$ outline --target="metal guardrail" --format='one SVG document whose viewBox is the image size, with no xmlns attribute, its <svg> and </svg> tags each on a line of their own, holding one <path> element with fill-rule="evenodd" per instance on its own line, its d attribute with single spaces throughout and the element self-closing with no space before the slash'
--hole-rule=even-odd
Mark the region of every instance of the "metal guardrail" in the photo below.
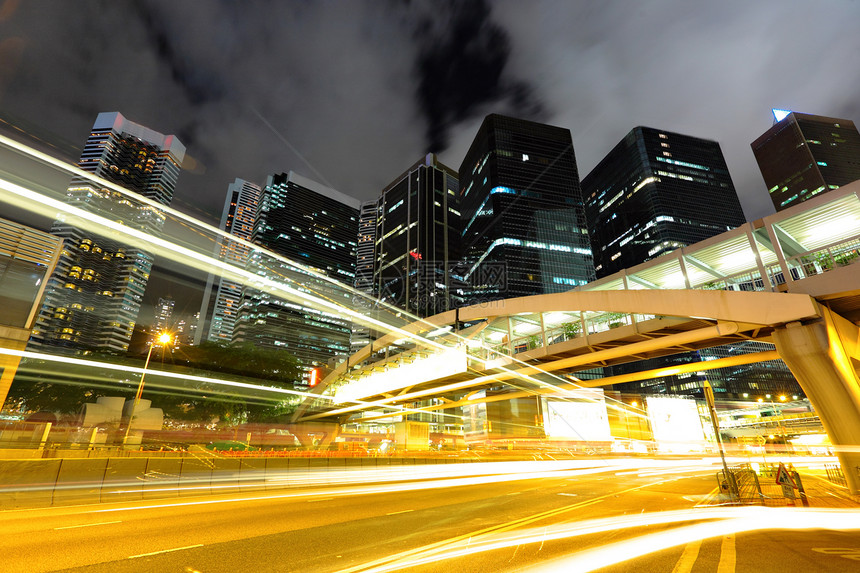
<svg viewBox="0 0 860 573">
<path fill-rule="evenodd" d="M 730 477 L 737 485 L 738 494 L 736 499 L 731 500 L 740 505 L 751 505 L 778 506 L 793 505 L 795 497 L 786 497 L 785 489 L 773 479 L 760 480 L 759 475 L 750 464 L 740 464 L 729 468 Z M 792 469 L 789 473 L 794 481 L 801 503 L 805 506 L 809 505 L 801 479 L 798 473 Z M 759 471 L 762 478 L 775 478 L 779 467 L 770 463 L 759 467 Z M 716 474 L 718 484 L 722 493 L 727 496 L 730 491 L 729 481 L 722 470 Z"/>
<path fill-rule="evenodd" d="M 827 474 L 827 479 L 831 482 L 835 484 L 847 487 L 847 482 L 843 472 L 841 466 L 837 464 L 825 464 L 825 470 Z"/>
</svg>

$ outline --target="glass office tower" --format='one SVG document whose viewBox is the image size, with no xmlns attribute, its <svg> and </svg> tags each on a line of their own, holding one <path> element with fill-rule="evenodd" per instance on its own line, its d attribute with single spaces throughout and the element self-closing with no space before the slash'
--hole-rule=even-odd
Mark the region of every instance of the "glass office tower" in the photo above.
<svg viewBox="0 0 860 573">
<path fill-rule="evenodd" d="M 200 311 L 200 323 L 197 330 L 195 344 L 205 341 L 231 343 L 242 291 L 242 284 L 212 275 L 208 276 Z M 252 242 L 255 219 L 262 192 L 261 187 L 253 183 L 237 178 L 228 188 L 219 228 L 231 235 L 249 242 Z M 247 265 L 251 247 L 223 236 L 217 244 L 216 253 L 219 259 L 242 268 Z"/>
<path fill-rule="evenodd" d="M 44 303 L 30 341 L 30 347 L 70 352 L 97 350 L 125 352 L 131 338 L 153 262 L 152 254 L 91 233 L 57 219 L 50 232 L 66 241 L 56 270 L 49 280 Z M 175 136 L 161 134 L 124 118 L 121 114 L 115 112 L 98 115 L 78 164 L 81 169 L 125 188 L 134 193 L 127 195 L 77 176 L 67 189 L 66 203 L 130 227 L 152 233 L 159 233 L 166 217 L 158 208 L 133 200 L 135 193 L 163 205 L 170 204 L 186 149 Z"/>
<path fill-rule="evenodd" d="M 459 274 L 467 286 L 464 290 L 469 302 L 565 291 L 594 279 L 594 272 L 582 197 L 571 135 L 567 129 L 494 114 L 486 117 L 460 167 L 460 206 L 463 225 L 462 244 L 464 265 Z"/>
<path fill-rule="evenodd" d="M 715 141 L 639 126 L 630 131 L 582 181 L 586 214 L 597 276 L 601 278 L 687 245 L 693 244 L 739 226 L 746 221 L 719 145 Z"/>
<path fill-rule="evenodd" d="M 583 180 L 587 214 L 598 277 L 607 276 L 680 248 L 696 243 L 742 225 L 745 218 L 719 145 L 714 141 L 641 126 L 632 129 Z M 756 395 L 766 392 L 800 394 L 799 386 L 783 361 L 777 360 L 698 373 L 689 373 L 615 385 L 613 389 L 628 392 L 651 394 L 684 394 L 701 396 L 704 381 L 708 380 L 719 397 L 741 398 L 744 393 Z M 662 368 L 772 349 L 772 345 L 753 341 L 740 343 L 605 368 L 605 376 Z M 688 256 L 686 264 L 703 264 Z"/>
<path fill-rule="evenodd" d="M 295 173 L 269 176 L 262 194 L 253 232 L 254 242 L 298 265 L 283 261 L 259 251 L 251 252 L 249 267 L 262 277 L 288 284 L 297 294 L 285 297 L 263 290 L 244 288 L 233 339 L 237 342 L 251 342 L 259 346 L 285 349 L 298 359 L 304 369 L 309 370 L 337 356 L 348 355 L 350 348 L 351 319 L 311 301 L 316 298 L 350 307 L 352 302 L 351 290 L 355 277 L 359 201 Z M 326 281 L 315 273 L 322 273 L 337 282 Z"/>
<path fill-rule="evenodd" d="M 860 179 L 860 133 L 853 122 L 849 120 L 800 113 L 783 110 L 773 110 L 777 120 L 773 126 L 751 144 L 752 149 L 775 208 L 779 211 L 822 193 Z"/>
<path fill-rule="evenodd" d="M 438 161 L 435 155 L 429 154 L 385 187 L 378 201 L 375 237 L 374 291 L 381 301 L 400 307 L 421 317 L 431 316 L 458 306 L 462 298 L 451 291 L 458 286 L 450 271 L 458 265 L 460 258 L 460 214 L 457 207 L 458 178 L 456 172 Z"/>
</svg>

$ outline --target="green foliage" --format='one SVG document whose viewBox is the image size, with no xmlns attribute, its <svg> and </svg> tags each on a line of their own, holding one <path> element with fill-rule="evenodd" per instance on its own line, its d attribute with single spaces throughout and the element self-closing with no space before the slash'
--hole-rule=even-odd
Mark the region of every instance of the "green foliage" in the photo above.
<svg viewBox="0 0 860 573">
<path fill-rule="evenodd" d="M 291 389 L 301 373 L 295 358 L 285 351 L 255 348 L 251 343 L 230 347 L 212 343 L 206 343 L 198 347 L 182 347 L 173 354 L 153 352 L 144 390 L 144 398 L 153 400 L 153 407 L 162 408 L 167 419 L 207 423 L 217 419 L 221 425 L 232 426 L 249 421 L 273 421 L 288 415 L 297 408 L 297 401 L 285 395 L 252 389 L 232 388 L 185 379 L 165 379 L 152 374 L 162 369 L 197 376 L 229 379 L 251 385 Z M 45 410 L 65 414 L 76 414 L 85 403 L 92 403 L 102 396 L 134 397 L 141 375 L 125 370 L 114 370 L 92 365 L 83 365 L 41 360 L 23 359 L 9 392 L 8 405 L 20 405 L 31 411 Z M 140 368 L 144 365 L 145 355 L 133 357 L 94 352 L 85 357 L 94 361 Z"/>
<path fill-rule="evenodd" d="M 620 327 L 624 324 L 625 314 L 616 312 L 607 313 L 607 319 L 609 323 L 609 329 Z"/>
<path fill-rule="evenodd" d="M 849 251 L 834 255 L 833 260 L 836 265 L 841 266 L 845 266 L 849 264 L 854 260 L 860 257 L 860 253 L 856 250 L 852 251 Z"/>
<path fill-rule="evenodd" d="M 581 329 L 581 322 L 568 322 L 561 325 L 562 330 L 566 338 L 573 338 L 579 336 Z"/>
<path fill-rule="evenodd" d="M 227 373 L 285 383 L 291 385 L 300 378 L 300 369 L 296 359 L 286 351 L 266 348 L 259 348 L 250 343 L 229 346 L 212 342 L 206 342 L 198 346 L 181 347 L 173 357 L 174 361 L 195 368 L 200 368 L 213 372 Z"/>
</svg>

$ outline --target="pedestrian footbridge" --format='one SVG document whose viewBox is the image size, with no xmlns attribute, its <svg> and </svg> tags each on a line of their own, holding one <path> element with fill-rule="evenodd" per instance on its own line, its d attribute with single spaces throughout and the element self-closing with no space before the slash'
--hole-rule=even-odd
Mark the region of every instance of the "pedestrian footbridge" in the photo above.
<svg viewBox="0 0 860 573">
<path fill-rule="evenodd" d="M 326 418 L 344 421 L 364 410 L 391 408 L 434 399 L 419 411 L 449 408 L 488 399 L 474 399 L 476 390 L 502 384 L 514 387 L 504 398 L 516 397 L 516 392 L 561 395 L 570 390 L 781 358 L 790 368 L 820 416 L 833 444 L 856 448 L 840 453 L 845 468 L 860 468 L 860 386 L 856 367 L 860 358 L 860 264 L 860 208 L 860 180 L 782 212 L 674 252 L 571 291 L 494 301 L 454 310 L 414 322 L 381 337 L 335 366 L 313 390 L 327 399 L 306 401 L 296 414 L 297 421 Z M 583 381 L 575 377 L 579 371 L 742 341 L 753 340 L 773 343 L 773 350 L 640 373 Z M 852 474 L 854 492 L 860 487 L 857 471 Z"/>
</svg>

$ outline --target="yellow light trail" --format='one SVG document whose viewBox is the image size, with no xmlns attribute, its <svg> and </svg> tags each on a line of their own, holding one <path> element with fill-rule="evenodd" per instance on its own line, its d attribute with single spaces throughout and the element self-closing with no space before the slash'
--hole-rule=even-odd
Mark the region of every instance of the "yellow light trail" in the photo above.
<svg viewBox="0 0 860 573">
<path fill-rule="evenodd" d="M 410 556 L 385 558 L 373 562 L 383 564 L 358 566 L 340 571 L 339 573 L 384 573 L 521 545 L 563 540 L 599 533 L 613 532 L 622 529 L 674 524 L 692 521 L 718 520 L 670 529 L 662 532 L 642 535 L 626 540 L 575 553 L 573 555 L 527 569 L 531 573 L 558 573 L 591 571 L 614 565 L 673 547 L 704 539 L 745 532 L 772 530 L 802 530 L 821 529 L 843 531 L 860 530 L 860 521 L 855 510 L 833 509 L 734 507 L 709 508 L 637 514 L 554 525 L 503 534 L 489 533 L 412 551 Z"/>
</svg>

